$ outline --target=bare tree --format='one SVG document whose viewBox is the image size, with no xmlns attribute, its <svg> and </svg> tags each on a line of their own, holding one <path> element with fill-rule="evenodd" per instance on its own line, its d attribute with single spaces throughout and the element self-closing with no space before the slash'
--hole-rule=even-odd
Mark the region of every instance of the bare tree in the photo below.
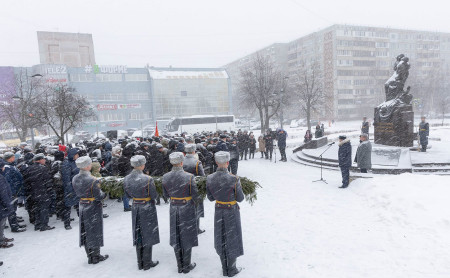
<svg viewBox="0 0 450 278">
<path fill-rule="evenodd" d="M 299 66 L 294 78 L 291 78 L 290 83 L 302 111 L 306 116 L 308 129 L 311 130 L 311 116 L 313 112 L 316 112 L 320 109 L 326 109 L 325 96 L 323 86 L 323 73 L 317 61 L 313 61 L 309 66 L 304 60 Z"/>
<path fill-rule="evenodd" d="M 287 103 L 288 94 L 283 94 L 282 98 L 276 95 L 282 87 L 281 71 L 275 67 L 275 66 L 268 56 L 263 56 L 258 53 L 253 59 L 250 66 L 241 69 L 240 80 L 240 91 L 239 96 L 241 107 L 251 108 L 256 107 L 258 110 L 260 118 L 262 131 L 266 130 L 270 127 L 269 122 L 272 117 L 277 114 L 280 108 L 280 100 Z"/>
<path fill-rule="evenodd" d="M 75 89 L 65 84 L 59 84 L 55 86 L 48 86 L 45 90 L 41 90 L 39 97 L 34 103 L 33 108 L 34 114 L 36 119 L 40 124 L 49 126 L 58 138 L 58 139 L 63 145 L 65 142 L 65 134 L 72 129 L 80 126 L 89 119 L 96 116 L 95 112 L 91 109 L 88 101 L 80 95 L 75 94 Z"/>
<path fill-rule="evenodd" d="M 7 96 L 0 104 L 0 118 L 4 125 L 5 126 L 11 126 L 15 129 L 18 136 L 21 141 L 26 141 L 29 129 L 38 126 L 38 124 L 32 112 L 32 108 L 36 97 L 36 93 L 42 85 L 40 78 L 33 78 L 27 75 L 27 71 L 24 70 L 15 75 L 13 84 L 5 84 L 3 85 L 0 93 Z"/>
</svg>

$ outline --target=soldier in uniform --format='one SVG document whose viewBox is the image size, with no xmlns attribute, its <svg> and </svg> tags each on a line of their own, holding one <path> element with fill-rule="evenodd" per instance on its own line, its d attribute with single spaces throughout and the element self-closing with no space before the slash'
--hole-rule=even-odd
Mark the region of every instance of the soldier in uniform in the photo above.
<svg viewBox="0 0 450 278">
<path fill-rule="evenodd" d="M 191 257 L 192 247 L 198 246 L 198 233 L 195 203 L 199 197 L 196 183 L 193 175 L 188 173 L 183 170 L 183 165 L 184 155 L 180 152 L 174 152 L 169 155 L 170 162 L 173 166 L 171 172 L 167 173 L 163 176 L 162 183 L 165 196 L 171 199 L 170 204 L 170 244 L 174 249 L 178 267 L 178 273 L 188 273 L 195 268 L 196 264 L 191 262 Z"/>
<path fill-rule="evenodd" d="M 202 164 L 202 162 L 195 157 L 196 145 L 194 144 L 187 144 L 185 148 L 186 155 L 184 159 L 183 166 L 183 170 L 196 176 L 205 176 L 204 170 Z M 196 204 L 197 222 L 198 234 L 204 233 L 205 230 L 200 229 L 200 217 L 204 217 L 204 206 L 203 201 L 201 198 Z"/>
<path fill-rule="evenodd" d="M 363 120 L 361 128 L 361 134 L 367 134 L 369 137 L 369 122 L 367 121 L 367 117 L 363 117 Z M 367 139 L 369 139 L 368 137 Z"/>
<path fill-rule="evenodd" d="M 140 154 L 132 157 L 130 161 L 131 165 L 134 169 L 130 174 L 125 177 L 124 182 L 124 189 L 129 198 L 133 200 L 132 211 L 132 221 L 133 245 L 136 246 L 136 250 L 139 270 L 147 270 L 158 265 L 159 261 L 153 262 L 152 259 L 152 246 L 158 244 L 160 241 L 156 206 L 155 205 L 155 200 L 157 196 L 156 188 L 153 179 L 149 176 L 144 174 L 143 172 L 146 166 L 146 158 Z"/>
<path fill-rule="evenodd" d="M 428 143 L 429 129 L 429 123 L 426 122 L 426 119 L 423 115 L 421 118 L 421 121 L 419 125 L 419 133 L 421 149 L 422 152 L 426 152 L 427 147 Z"/>
<path fill-rule="evenodd" d="M 217 152 L 215 158 L 218 167 L 217 172 L 208 176 L 206 185 L 207 195 L 210 201 L 216 201 L 215 208 L 214 226 L 215 242 L 215 248 L 217 253 L 220 257 L 222 264 L 223 276 L 233 277 L 243 269 L 236 267 L 236 258 L 243 255 L 243 245 L 239 206 L 237 203 L 244 200 L 244 194 L 241 186 L 239 177 L 231 174 L 227 170 L 230 159 L 230 154 L 226 152 Z"/>
<path fill-rule="evenodd" d="M 96 264 L 107 259 L 108 255 L 104 256 L 100 255 L 100 249 L 103 245 L 103 207 L 102 200 L 106 197 L 105 193 L 100 190 L 100 183 L 96 178 L 92 176 L 90 171 L 92 167 L 92 160 L 86 156 L 82 156 L 75 161 L 77 166 L 81 171 L 74 177 L 72 181 L 73 188 L 76 194 L 80 199 L 79 204 L 79 226 L 80 240 L 79 247 L 84 246 L 88 257 L 88 264 Z"/>
</svg>

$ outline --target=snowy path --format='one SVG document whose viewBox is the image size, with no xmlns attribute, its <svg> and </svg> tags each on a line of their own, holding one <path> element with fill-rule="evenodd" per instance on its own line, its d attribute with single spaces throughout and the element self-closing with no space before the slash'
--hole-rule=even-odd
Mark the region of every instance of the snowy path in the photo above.
<svg viewBox="0 0 450 278">
<path fill-rule="evenodd" d="M 259 181 L 263 187 L 258 193 L 258 199 L 253 207 L 243 202 L 241 209 L 245 255 L 238 259 L 238 265 L 246 268 L 237 276 L 242 278 L 283 277 L 365 278 L 408 277 L 449 277 L 450 269 L 450 217 L 448 207 L 450 203 L 450 177 L 412 175 L 390 176 L 380 176 L 373 179 L 358 179 L 346 190 L 336 188 L 340 185 L 340 173 L 335 171 L 325 171 L 324 176 L 330 184 L 311 183 L 320 176 L 318 168 L 310 168 L 292 162 L 275 164 L 259 158 L 257 153 L 255 160 L 240 162 L 239 174 Z M 14 248 L 0 250 L 0 258 L 5 264 L 0 269 L 0 277 L 144 277 L 222 277 L 220 261 L 213 247 L 213 203 L 205 202 L 205 217 L 200 225 L 207 231 L 198 238 L 200 246 L 193 249 L 193 261 L 197 263 L 197 268 L 187 276 L 176 273 L 176 264 L 172 248 L 168 244 L 169 213 L 167 204 L 158 208 L 161 243 L 154 248 L 154 259 L 161 263 L 155 268 L 145 272 L 137 270 L 135 250 L 131 243 L 131 213 L 124 213 L 122 205 L 114 201 L 108 201 L 109 206 L 105 210 L 110 216 L 105 222 L 105 246 L 101 251 L 110 255 L 110 259 L 97 265 L 88 265 L 84 250 L 78 247 L 78 218 L 73 224 L 74 230 L 68 231 L 64 230 L 62 223 L 52 219 L 50 224 L 56 226 L 56 230 L 45 232 L 35 232 L 30 229 L 24 233 L 11 235 L 8 229 L 5 236 L 16 238 Z M 24 216 L 24 210 L 20 209 L 19 214 Z"/>
</svg>

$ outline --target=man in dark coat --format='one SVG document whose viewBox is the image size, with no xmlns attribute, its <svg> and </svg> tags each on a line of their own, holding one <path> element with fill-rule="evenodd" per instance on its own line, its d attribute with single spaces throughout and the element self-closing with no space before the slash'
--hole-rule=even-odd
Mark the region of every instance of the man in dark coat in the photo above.
<svg viewBox="0 0 450 278">
<path fill-rule="evenodd" d="M 280 128 L 277 132 L 277 135 L 278 147 L 280 151 L 281 157 L 280 161 L 285 162 L 287 162 L 286 151 L 285 152 L 286 146 L 287 133 L 285 130 L 281 129 Z"/>
<path fill-rule="evenodd" d="M 242 270 L 236 267 L 236 259 L 244 254 L 239 206 L 236 202 L 242 202 L 244 199 L 244 194 L 238 177 L 229 173 L 227 169 L 230 158 L 230 154 L 225 152 L 220 152 L 216 154 L 215 159 L 218 166 L 216 173 L 208 175 L 206 187 L 208 199 L 211 201 L 216 201 L 215 207 L 214 228 L 214 244 L 217 253 L 220 257 L 222 264 L 223 276 L 233 277 Z"/>
<path fill-rule="evenodd" d="M 231 141 L 231 143 L 229 147 L 230 156 L 229 169 L 230 170 L 232 174 L 236 175 L 238 170 L 239 158 L 239 154 L 240 150 L 238 146 L 236 138 L 232 138 Z"/>
<path fill-rule="evenodd" d="M 362 134 L 366 134 L 369 135 L 369 122 L 367 121 L 367 117 L 363 117 L 363 121 L 361 127 L 361 132 Z"/>
<path fill-rule="evenodd" d="M 216 152 L 223 151 L 228 151 L 228 147 L 226 142 L 227 136 L 228 135 L 222 134 L 218 137 L 220 137 L 220 139 L 216 146 Z"/>
<path fill-rule="evenodd" d="M 268 159 L 272 160 L 273 148 L 273 142 L 275 138 L 272 136 L 272 132 L 270 128 L 267 131 L 265 136 L 264 137 L 266 149 L 266 159 Z"/>
<path fill-rule="evenodd" d="M 158 265 L 159 261 L 153 262 L 152 259 L 152 246 L 160 243 L 157 212 L 155 202 L 157 195 L 156 188 L 153 179 L 149 176 L 144 174 L 143 172 L 146 166 L 146 161 L 145 156 L 137 155 L 132 157 L 130 161 L 131 165 L 134 169 L 130 174 L 125 177 L 124 182 L 124 190 L 126 195 L 133 200 L 132 211 L 132 222 L 133 244 L 136 248 L 138 267 L 139 270 L 147 270 Z"/>
<path fill-rule="evenodd" d="M 145 174 L 151 174 L 151 171 L 153 171 L 152 167 L 150 167 L 151 163 L 151 159 L 149 150 L 150 146 L 150 144 L 146 142 L 141 142 L 143 143 L 140 143 L 139 147 L 135 153 L 135 155 L 141 155 L 145 157 L 146 161 L 146 163 L 144 171 Z"/>
<path fill-rule="evenodd" d="M 0 175 L 0 248 L 8 248 L 13 247 L 13 244 L 8 243 L 15 239 L 8 239 L 4 237 L 4 230 L 7 218 L 13 211 L 11 196 L 11 189 L 8 183 L 3 175 Z M 0 159 L 0 171 L 4 172 L 5 168 L 5 161 Z"/>
<path fill-rule="evenodd" d="M 64 153 L 61 151 L 56 151 L 54 154 L 54 161 L 51 166 L 51 171 L 50 173 L 53 179 L 53 188 L 55 192 L 56 196 L 56 215 L 58 219 L 63 219 L 65 210 L 64 199 L 64 187 L 62 177 L 62 166 L 64 159 Z"/>
<path fill-rule="evenodd" d="M 34 202 L 36 207 L 35 212 L 35 230 L 45 231 L 54 229 L 56 227 L 51 227 L 48 225 L 51 200 L 51 192 L 53 189 L 52 178 L 47 167 L 44 166 L 46 162 L 44 154 L 37 154 L 33 159 L 34 164 L 30 166 L 28 170 L 29 174 L 28 177 L 31 190 L 31 197 Z"/>
<path fill-rule="evenodd" d="M 188 173 L 183 170 L 183 165 L 184 155 L 180 152 L 175 152 L 169 155 L 170 162 L 173 166 L 171 171 L 163 176 L 162 183 L 165 196 L 171 199 L 170 208 L 170 244 L 174 249 L 178 267 L 178 273 L 188 273 L 195 268 L 196 264 L 191 262 L 192 247 L 198 246 L 198 233 L 195 203 L 199 198 L 197 186 L 193 175 Z"/>
<path fill-rule="evenodd" d="M 132 169 L 130 162 L 131 157 L 134 155 L 134 149 L 133 145 L 127 145 L 124 149 L 122 153 L 122 156 L 119 158 L 118 163 L 119 176 L 124 177 L 131 173 Z M 122 196 L 123 200 L 124 212 L 132 211 L 131 210 L 131 208 L 129 204 L 129 200 L 126 195 Z"/>
<path fill-rule="evenodd" d="M 67 230 L 71 229 L 70 223 L 71 219 L 70 217 L 71 213 L 71 209 L 73 206 L 79 215 L 79 199 L 76 194 L 72 185 L 72 181 L 75 176 L 79 173 L 79 169 L 76 166 L 75 160 L 79 157 L 79 148 L 73 148 L 68 151 L 67 159 L 63 161 L 61 172 L 62 170 L 62 177 L 64 189 L 64 194 L 65 210 L 63 216 L 64 225 Z"/>
<path fill-rule="evenodd" d="M 429 123 L 427 123 L 425 118 L 423 115 L 421 118 L 421 121 L 419 125 L 419 133 L 421 149 L 422 152 L 426 152 L 427 147 L 428 143 L 429 129 Z"/>
<path fill-rule="evenodd" d="M 84 246 L 88 259 L 88 264 L 96 264 L 107 259 L 108 255 L 104 256 L 100 255 L 100 247 L 104 246 L 103 239 L 103 206 L 102 201 L 106 196 L 100 188 L 100 182 L 96 178 L 92 176 L 90 171 L 92 167 L 92 160 L 86 156 L 82 156 L 76 160 L 76 165 L 81 171 L 74 177 L 72 182 L 74 190 L 78 198 L 80 198 L 79 204 L 80 208 L 79 223 L 79 232 L 80 238 L 79 247 Z"/>
<path fill-rule="evenodd" d="M 18 204 L 18 197 L 24 197 L 24 188 L 23 177 L 22 175 L 15 165 L 15 155 L 11 152 L 6 152 L 4 155 L 4 159 L 6 163 L 3 173 L 11 189 L 13 204 L 12 203 L 13 208 L 13 212 L 8 216 L 8 220 L 11 228 L 11 231 L 16 233 L 18 232 L 22 232 L 26 231 L 25 226 L 18 223 L 25 221 L 16 215 Z"/>
<path fill-rule="evenodd" d="M 196 144 L 187 144 L 185 148 L 186 155 L 184 159 L 183 166 L 183 170 L 195 176 L 205 176 L 203 167 L 202 162 L 195 157 L 196 149 Z M 204 217 L 204 203 L 201 198 L 196 204 L 197 222 L 198 234 L 204 233 L 205 230 L 200 229 L 200 217 Z"/>
<path fill-rule="evenodd" d="M 352 164 L 352 149 L 350 141 L 350 139 L 347 139 L 346 136 L 342 135 L 340 136 L 339 137 L 339 149 L 338 153 L 339 167 L 341 168 L 342 180 L 342 186 L 339 188 L 347 188 L 349 184 L 349 171 Z"/>
<path fill-rule="evenodd" d="M 249 139 L 249 159 L 254 159 L 254 155 L 256 150 L 256 138 L 255 140 L 254 136 L 252 132 L 250 132 Z"/>
</svg>

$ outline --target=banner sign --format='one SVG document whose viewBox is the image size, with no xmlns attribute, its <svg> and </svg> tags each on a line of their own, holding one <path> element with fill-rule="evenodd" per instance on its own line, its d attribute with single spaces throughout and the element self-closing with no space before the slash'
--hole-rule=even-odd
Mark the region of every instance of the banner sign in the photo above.
<svg viewBox="0 0 450 278">
<path fill-rule="evenodd" d="M 119 74 L 128 73 L 126 65 L 86 65 L 85 68 L 85 73 L 89 73 L 93 72 L 94 74 L 103 73 L 108 73 Z"/>
<path fill-rule="evenodd" d="M 135 103 L 133 104 L 99 104 L 96 106 L 98 111 L 109 110 L 128 109 L 139 109 L 142 107 L 140 103 Z"/>
</svg>

